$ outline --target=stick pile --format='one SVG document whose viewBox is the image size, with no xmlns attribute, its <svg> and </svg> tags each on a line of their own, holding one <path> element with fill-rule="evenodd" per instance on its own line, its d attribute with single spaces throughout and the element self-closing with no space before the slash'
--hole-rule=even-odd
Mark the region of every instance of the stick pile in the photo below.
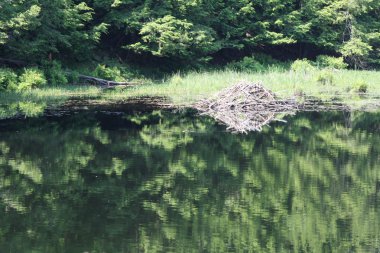
<svg viewBox="0 0 380 253">
<path fill-rule="evenodd" d="M 231 132 L 246 133 L 250 131 L 261 131 L 263 126 L 268 124 L 275 119 L 276 114 L 283 112 L 294 112 L 298 110 L 298 105 L 295 100 L 290 99 L 286 100 L 282 100 L 276 99 L 275 95 L 270 91 L 266 89 L 260 84 L 254 84 L 246 82 L 241 82 L 218 93 L 215 97 L 198 102 L 194 107 L 201 112 L 202 115 L 207 115 L 226 125 Z"/>
</svg>

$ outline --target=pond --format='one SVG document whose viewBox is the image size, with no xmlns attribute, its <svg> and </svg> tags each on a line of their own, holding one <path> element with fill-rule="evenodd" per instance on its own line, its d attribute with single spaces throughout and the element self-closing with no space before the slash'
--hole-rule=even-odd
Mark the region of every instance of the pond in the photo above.
<svg viewBox="0 0 380 253">
<path fill-rule="evenodd" d="M 209 118 L 196 116 L 192 111 L 174 112 L 158 110 L 107 111 L 97 110 L 80 110 L 29 118 L 4 119 L 0 121 L 0 252 L 63 252 L 67 253 L 166 252 L 380 252 L 380 113 L 349 112 L 303 113 L 284 117 L 288 122 L 275 122 L 261 131 L 243 135 L 230 133 Z"/>
</svg>

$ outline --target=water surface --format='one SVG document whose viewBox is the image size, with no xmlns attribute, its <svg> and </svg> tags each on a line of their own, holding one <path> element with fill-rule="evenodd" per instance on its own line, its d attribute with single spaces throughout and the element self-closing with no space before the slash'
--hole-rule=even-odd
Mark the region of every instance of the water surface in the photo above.
<svg viewBox="0 0 380 253">
<path fill-rule="evenodd" d="M 164 252 L 380 252 L 380 113 L 303 113 L 287 117 L 288 123 L 273 123 L 262 132 L 245 135 L 230 134 L 209 118 L 196 117 L 191 113 L 174 113 L 162 111 L 135 112 L 83 111 L 25 119 L 0 120 L 0 252 L 63 252 L 67 253 Z"/>
</svg>

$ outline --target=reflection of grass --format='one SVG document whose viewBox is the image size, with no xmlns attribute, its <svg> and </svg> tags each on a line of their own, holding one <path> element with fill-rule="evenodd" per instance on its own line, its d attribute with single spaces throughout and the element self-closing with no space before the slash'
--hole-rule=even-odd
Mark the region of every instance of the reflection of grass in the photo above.
<svg viewBox="0 0 380 253">
<path fill-rule="evenodd" d="M 222 89 L 234 84 L 240 80 L 245 80 L 255 82 L 261 82 L 268 88 L 272 90 L 282 97 L 289 97 L 295 94 L 304 94 L 307 96 L 313 96 L 325 100 L 338 100 L 349 104 L 358 107 L 379 102 L 377 97 L 380 97 L 380 72 L 374 71 L 330 70 L 312 70 L 306 73 L 274 69 L 263 72 L 239 72 L 227 70 L 223 71 L 201 72 L 194 72 L 182 75 L 178 74 L 174 75 L 166 80 L 154 83 L 142 85 L 132 88 L 103 91 L 99 88 L 90 86 L 73 86 L 49 87 L 38 90 L 33 90 L 22 93 L 0 93 L 0 104 L 6 104 L 12 101 L 43 101 L 48 103 L 55 100 L 64 100 L 70 98 L 94 98 L 106 101 L 124 100 L 132 97 L 151 96 L 161 96 L 169 98 L 176 105 L 185 105 L 210 96 Z M 367 94 L 365 98 L 357 93 L 355 89 L 358 83 L 365 83 L 367 88 Z M 321 78 L 328 75 L 329 82 L 321 82 Z"/>
<path fill-rule="evenodd" d="M 72 97 L 78 97 L 78 98 L 82 97 L 86 98 L 91 97 L 97 97 L 101 93 L 101 89 L 96 87 L 90 86 L 72 86 L 66 85 L 68 86 L 56 87 L 47 87 L 40 89 L 35 89 L 22 92 L 14 92 L 0 93 L 0 104 L 6 104 L 7 102 L 22 101 L 26 100 L 29 101 L 44 101 L 59 100 L 66 99 Z"/>
<path fill-rule="evenodd" d="M 34 117 L 39 116 L 43 113 L 47 106 L 46 102 L 39 102 L 23 101 L 21 102 L 14 102 L 4 105 L 0 105 L 0 119 L 13 117 L 17 115 L 22 115 L 26 117 Z"/>
<path fill-rule="evenodd" d="M 59 105 L 70 98 L 97 98 L 101 93 L 101 89 L 96 87 L 78 86 L 63 86 L 61 87 L 48 87 L 41 89 L 35 89 L 22 92 L 14 92 L 0 93 L 0 118 L 6 118 L 13 117 L 19 114 L 23 115 L 26 117 L 34 117 L 42 114 L 47 106 Z"/>
</svg>

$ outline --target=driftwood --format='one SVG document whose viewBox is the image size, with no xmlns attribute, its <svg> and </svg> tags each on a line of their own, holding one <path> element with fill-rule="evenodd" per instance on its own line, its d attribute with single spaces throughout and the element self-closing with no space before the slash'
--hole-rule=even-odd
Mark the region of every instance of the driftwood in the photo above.
<svg viewBox="0 0 380 253">
<path fill-rule="evenodd" d="M 78 75 L 79 79 L 86 83 L 94 84 L 106 87 L 121 86 L 133 86 L 138 84 L 139 83 L 133 82 L 119 82 L 108 80 L 103 79 L 95 77 L 83 75 Z"/>
<path fill-rule="evenodd" d="M 200 111 L 201 115 L 207 115 L 226 125 L 228 129 L 233 132 L 244 133 L 251 131 L 261 131 L 263 127 L 276 120 L 277 115 L 285 113 L 294 113 L 298 111 L 317 111 L 333 109 L 345 110 L 347 107 L 336 104 L 335 106 L 322 104 L 311 100 L 300 103 L 295 99 L 278 99 L 274 93 L 266 89 L 260 84 L 254 84 L 247 82 L 241 82 L 220 92 L 210 99 L 206 99 L 196 103 L 193 107 Z"/>
</svg>

